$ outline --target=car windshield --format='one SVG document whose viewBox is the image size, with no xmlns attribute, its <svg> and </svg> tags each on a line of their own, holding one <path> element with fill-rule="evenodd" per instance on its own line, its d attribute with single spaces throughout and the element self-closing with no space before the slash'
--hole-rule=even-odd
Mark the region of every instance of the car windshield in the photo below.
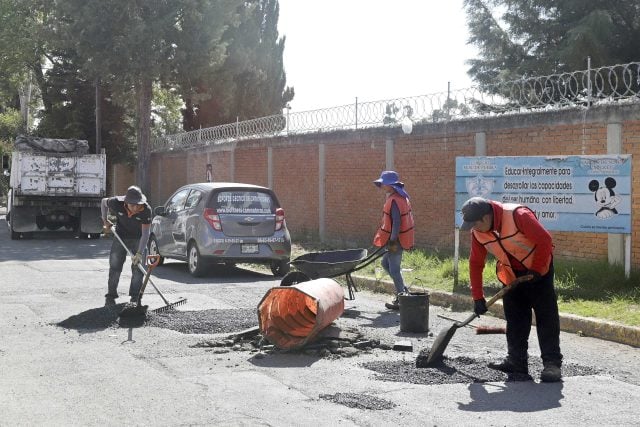
<svg viewBox="0 0 640 427">
<path fill-rule="evenodd" d="M 213 201 L 213 208 L 220 214 L 270 214 L 275 212 L 274 203 L 270 194 L 258 191 L 221 191 L 214 196 Z"/>
</svg>

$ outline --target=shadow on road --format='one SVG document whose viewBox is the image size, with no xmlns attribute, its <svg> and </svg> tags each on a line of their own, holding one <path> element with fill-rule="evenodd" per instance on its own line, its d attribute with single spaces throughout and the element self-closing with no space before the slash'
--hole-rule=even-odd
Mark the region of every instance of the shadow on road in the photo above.
<svg viewBox="0 0 640 427">
<path fill-rule="evenodd" d="M 87 310 L 75 315 L 73 315 L 62 321 L 53 325 L 67 329 L 72 329 L 76 330 L 80 333 L 91 333 L 118 326 L 118 314 L 122 311 L 126 304 L 122 303 L 117 305 L 100 307 Z M 126 327 L 131 327 L 131 325 L 126 325 Z"/>
<path fill-rule="evenodd" d="M 292 353 L 274 353 L 263 357 L 261 356 L 254 356 L 249 359 L 249 362 L 258 367 L 283 368 L 293 368 L 310 367 L 321 358 L 303 354 L 296 352 Z"/>
<path fill-rule="evenodd" d="M 208 274 L 203 277 L 193 277 L 188 272 L 186 263 L 177 261 L 176 262 L 166 261 L 163 265 L 155 268 L 151 276 L 186 284 L 205 284 L 210 285 L 212 282 L 219 281 L 223 283 L 229 282 L 240 283 L 252 283 L 264 281 L 274 281 L 273 275 L 257 272 L 249 269 L 245 269 L 238 267 L 233 267 L 221 265 L 216 267 Z"/>
<path fill-rule="evenodd" d="M 507 382 L 503 384 L 487 383 L 472 383 L 468 387 L 472 401 L 466 404 L 462 403 L 457 404 L 460 410 L 475 412 L 498 411 L 521 412 L 535 412 L 560 407 L 560 402 L 564 397 L 562 390 L 563 386 L 562 382 L 554 383 L 538 383 L 530 382 Z M 526 394 L 526 399 L 521 398 Z"/>
<path fill-rule="evenodd" d="M 0 261 L 22 261 L 49 260 L 84 259 L 92 259 L 108 257 L 111 244 L 111 239 L 80 239 L 71 232 L 38 232 L 33 234 L 33 239 L 23 240 L 10 240 L 8 229 L 6 222 L 3 218 L 0 222 L 0 239 L 7 250 L 0 251 Z"/>
</svg>

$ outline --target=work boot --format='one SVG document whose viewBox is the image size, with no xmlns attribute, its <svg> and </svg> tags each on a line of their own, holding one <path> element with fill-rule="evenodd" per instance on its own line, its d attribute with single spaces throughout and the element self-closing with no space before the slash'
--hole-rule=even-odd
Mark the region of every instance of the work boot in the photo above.
<svg viewBox="0 0 640 427">
<path fill-rule="evenodd" d="M 111 306 L 116 305 L 116 303 L 115 299 L 116 299 L 120 296 L 116 293 L 117 294 L 112 294 L 109 293 L 105 294 L 105 306 Z"/>
<path fill-rule="evenodd" d="M 511 357 L 506 357 L 503 361 L 499 362 L 492 362 L 488 363 L 488 367 L 492 369 L 498 370 L 507 373 L 528 374 L 528 365 L 526 360 L 520 361 L 514 361 Z"/>
<path fill-rule="evenodd" d="M 540 376 L 540 380 L 543 382 L 556 382 L 560 381 L 562 377 L 561 370 L 559 364 L 552 362 L 544 362 L 544 368 Z"/>
<path fill-rule="evenodd" d="M 399 303 L 398 298 L 396 295 L 395 299 L 390 302 L 385 303 L 385 307 L 388 309 L 393 310 L 399 310 Z"/>
</svg>

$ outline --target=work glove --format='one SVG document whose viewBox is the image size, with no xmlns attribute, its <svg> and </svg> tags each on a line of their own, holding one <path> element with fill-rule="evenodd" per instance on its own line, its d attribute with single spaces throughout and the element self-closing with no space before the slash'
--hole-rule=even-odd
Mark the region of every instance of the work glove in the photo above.
<svg viewBox="0 0 640 427">
<path fill-rule="evenodd" d="M 488 310 L 486 303 L 486 298 L 481 298 L 483 299 L 474 300 L 474 313 L 479 316 L 485 314 Z"/>
<path fill-rule="evenodd" d="M 527 273 L 528 276 L 531 276 L 531 278 L 525 281 L 533 282 L 538 281 L 541 277 L 540 273 L 537 272 L 533 270 L 528 270 Z"/>
<path fill-rule="evenodd" d="M 394 253 L 398 251 L 399 247 L 397 240 L 389 240 L 387 244 L 387 249 L 388 247 L 389 252 Z"/>
<path fill-rule="evenodd" d="M 139 252 L 137 253 L 131 257 L 131 261 L 134 266 L 139 265 L 142 260 L 142 254 Z"/>
<path fill-rule="evenodd" d="M 112 233 L 112 228 L 113 224 L 109 221 L 108 220 L 104 220 L 103 223 L 103 233 L 105 237 L 108 236 L 110 236 Z"/>
</svg>

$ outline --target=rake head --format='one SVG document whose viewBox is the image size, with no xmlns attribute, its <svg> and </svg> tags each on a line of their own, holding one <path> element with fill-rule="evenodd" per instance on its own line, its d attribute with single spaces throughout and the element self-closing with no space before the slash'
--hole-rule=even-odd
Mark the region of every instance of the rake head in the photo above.
<svg viewBox="0 0 640 427">
<path fill-rule="evenodd" d="M 188 300 L 185 298 L 181 298 L 181 299 L 173 303 L 171 303 L 153 310 L 150 311 L 153 313 L 158 313 L 170 311 L 174 309 L 174 307 L 185 304 Z"/>
</svg>

